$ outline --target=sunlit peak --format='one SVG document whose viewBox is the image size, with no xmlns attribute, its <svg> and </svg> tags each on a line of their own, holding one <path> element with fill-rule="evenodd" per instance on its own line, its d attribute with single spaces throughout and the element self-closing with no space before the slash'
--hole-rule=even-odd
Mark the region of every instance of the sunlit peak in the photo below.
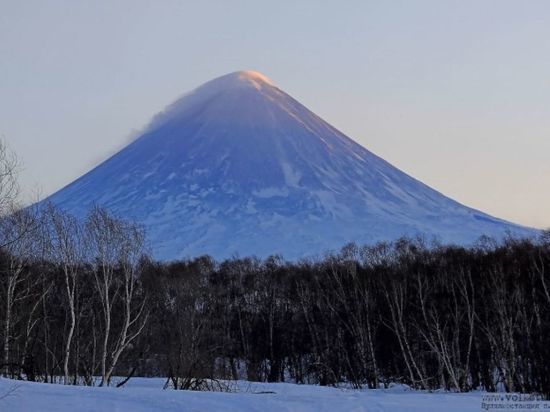
<svg viewBox="0 0 550 412">
<path fill-rule="evenodd" d="M 270 85 L 273 85 L 273 83 L 268 77 L 257 71 L 252 70 L 248 70 L 246 71 L 242 71 L 238 72 L 239 79 L 242 80 L 247 80 L 255 82 L 259 81 L 260 82 L 266 83 Z"/>
</svg>

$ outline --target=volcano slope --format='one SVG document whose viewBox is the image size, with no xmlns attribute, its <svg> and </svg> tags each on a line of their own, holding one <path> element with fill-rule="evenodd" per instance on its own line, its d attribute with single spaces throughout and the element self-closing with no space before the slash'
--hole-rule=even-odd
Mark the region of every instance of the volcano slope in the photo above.
<svg viewBox="0 0 550 412">
<path fill-rule="evenodd" d="M 216 78 L 182 97 L 156 116 L 137 139 L 92 170 L 46 199 L 82 218 L 93 205 L 100 205 L 120 216 L 138 221 L 145 226 L 154 257 L 165 260 L 209 254 L 216 258 L 225 258 L 235 254 L 265 256 L 277 253 L 292 259 L 338 248 L 348 242 L 369 243 L 420 234 L 444 242 L 466 244 L 474 242 L 481 234 L 501 238 L 507 231 L 518 236 L 532 236 L 536 231 L 516 225 L 464 206 L 409 176 L 344 135 L 273 84 L 268 78 L 258 72 L 242 71 Z"/>
</svg>

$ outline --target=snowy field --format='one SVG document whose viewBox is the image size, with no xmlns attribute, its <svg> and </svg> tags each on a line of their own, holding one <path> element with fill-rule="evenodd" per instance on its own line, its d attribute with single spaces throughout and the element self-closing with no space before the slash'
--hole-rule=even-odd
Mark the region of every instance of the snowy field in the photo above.
<svg viewBox="0 0 550 412">
<path fill-rule="evenodd" d="M 15 387 L 14 391 L 0 400 L 0 411 L 42 411 L 71 412 L 100 411 L 141 412 L 148 411 L 183 412 L 192 411 L 209 412 L 213 411 L 236 412 L 260 411 L 265 412 L 296 411 L 329 412 L 342 411 L 397 412 L 429 412 L 434 411 L 457 412 L 481 411 L 481 393 L 459 394 L 414 392 L 400 386 L 386 390 L 354 390 L 290 384 L 272 384 L 241 382 L 237 384 L 235 393 L 178 391 L 162 389 L 165 380 L 156 378 L 134 378 L 123 388 L 78 387 L 15 381 L 0 378 L 0 397 Z"/>
</svg>

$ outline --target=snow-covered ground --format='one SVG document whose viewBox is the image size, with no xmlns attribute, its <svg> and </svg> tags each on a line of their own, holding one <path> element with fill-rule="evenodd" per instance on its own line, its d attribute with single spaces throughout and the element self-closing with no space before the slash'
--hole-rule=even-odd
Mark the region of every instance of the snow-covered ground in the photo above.
<svg viewBox="0 0 550 412">
<path fill-rule="evenodd" d="M 269 412 L 292 411 L 325 411 L 329 412 L 342 411 L 399 412 L 403 411 L 426 412 L 434 411 L 457 412 L 481 411 L 482 393 L 461 394 L 433 393 L 410 391 L 403 387 L 396 387 L 386 390 L 355 390 L 331 388 L 307 385 L 250 383 L 241 381 L 236 387 L 234 393 L 163 390 L 164 380 L 156 378 L 134 378 L 123 388 L 79 387 L 14 381 L 0 378 L 0 397 L 15 388 L 9 395 L 0 400 L 0 411 L 50 411 L 63 412 L 108 411 L 133 412 L 152 411 L 205 412 L 218 411 L 231 412 L 236 411 L 243 412 L 254 411 Z"/>
</svg>

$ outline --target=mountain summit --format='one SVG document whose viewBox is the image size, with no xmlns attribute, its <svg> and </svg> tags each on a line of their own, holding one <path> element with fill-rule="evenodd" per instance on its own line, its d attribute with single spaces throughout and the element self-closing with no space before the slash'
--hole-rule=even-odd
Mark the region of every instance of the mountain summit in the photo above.
<svg viewBox="0 0 550 412">
<path fill-rule="evenodd" d="M 471 243 L 483 234 L 500 237 L 507 231 L 520 235 L 532 235 L 534 231 L 504 221 L 459 204 L 402 172 L 341 133 L 277 87 L 266 76 L 254 71 L 240 71 L 214 79 L 180 98 L 155 117 L 139 137 L 126 147 L 77 180 L 51 196 L 48 200 L 79 216 L 84 216 L 93 204 L 99 204 L 121 216 L 137 220 L 145 225 L 154 256 L 162 260 L 206 254 L 222 259 L 234 254 L 263 256 L 279 253 L 290 259 L 338 248 L 348 242 L 371 243 L 407 235 L 423 234 L 438 237 L 442 242 Z"/>
</svg>

